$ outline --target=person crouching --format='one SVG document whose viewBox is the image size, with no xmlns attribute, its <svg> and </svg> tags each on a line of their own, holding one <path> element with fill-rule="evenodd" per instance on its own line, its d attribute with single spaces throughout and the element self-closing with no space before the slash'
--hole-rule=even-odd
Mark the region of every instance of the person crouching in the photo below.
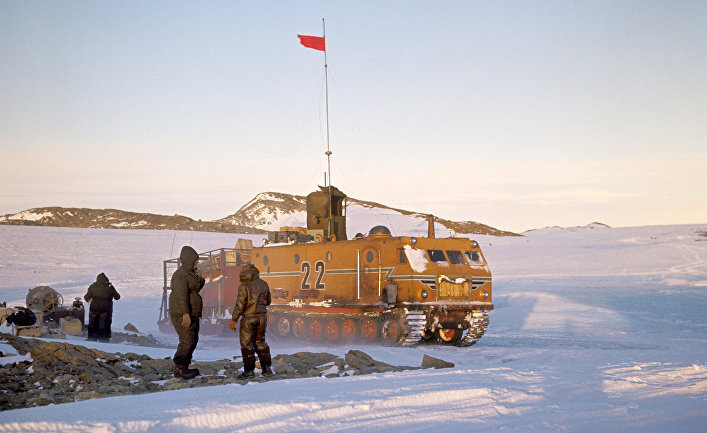
<svg viewBox="0 0 707 433">
<path fill-rule="evenodd" d="M 240 317 L 240 343 L 244 366 L 244 371 L 238 377 L 242 379 L 254 377 L 255 357 L 256 352 L 259 359 L 263 376 L 273 375 L 270 350 L 265 340 L 267 320 L 267 307 L 271 302 L 270 290 L 267 282 L 259 278 L 259 270 L 251 264 L 246 266 L 240 271 L 239 278 L 241 282 L 238 291 L 237 300 L 233 310 L 232 317 L 229 328 L 235 332 L 235 327 Z"/>
</svg>

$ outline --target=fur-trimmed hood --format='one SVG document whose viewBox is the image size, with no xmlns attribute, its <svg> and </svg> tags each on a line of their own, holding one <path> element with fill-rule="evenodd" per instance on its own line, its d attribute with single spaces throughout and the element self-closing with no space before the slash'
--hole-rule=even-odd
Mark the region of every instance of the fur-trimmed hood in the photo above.
<svg viewBox="0 0 707 433">
<path fill-rule="evenodd" d="M 259 277 L 259 270 L 254 265 L 250 264 L 243 267 L 240 272 L 239 277 L 241 283 L 251 282 L 257 280 Z"/>
</svg>

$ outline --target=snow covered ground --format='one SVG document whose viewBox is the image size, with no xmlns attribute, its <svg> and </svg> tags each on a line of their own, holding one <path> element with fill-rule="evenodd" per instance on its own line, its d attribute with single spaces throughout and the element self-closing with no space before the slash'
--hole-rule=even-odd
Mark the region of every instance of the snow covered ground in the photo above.
<svg viewBox="0 0 707 433">
<path fill-rule="evenodd" d="M 707 238 L 697 232 L 707 230 L 706 224 L 623 228 L 546 229 L 529 232 L 522 239 L 477 236 L 494 274 L 494 309 L 487 334 L 472 348 L 422 346 L 417 348 L 295 346 L 271 341 L 273 354 L 303 351 L 325 351 L 343 356 L 351 348 L 361 349 L 379 360 L 397 365 L 419 365 L 424 353 L 455 363 L 455 368 L 336 378 L 295 379 L 162 392 L 0 412 L 0 432 L 159 432 L 424 431 L 703 432 L 707 416 Z M 97 274 L 105 271 L 123 297 L 115 303 L 114 330 L 121 330 L 128 322 L 171 343 L 175 338 L 158 333 L 156 323 L 161 298 L 162 260 L 177 255 L 182 245 L 189 244 L 200 251 L 235 245 L 238 234 L 0 226 L 0 301 L 23 306 L 28 289 L 48 284 L 63 294 L 66 305 L 75 296 L 82 296 Z M 203 338 L 195 354 L 196 360 L 224 359 L 240 353 L 235 339 Z M 140 352 L 155 357 L 172 356 L 173 350 L 85 342 L 74 336 L 69 341 L 111 352 Z M 263 237 L 244 235 L 259 244 Z"/>
</svg>

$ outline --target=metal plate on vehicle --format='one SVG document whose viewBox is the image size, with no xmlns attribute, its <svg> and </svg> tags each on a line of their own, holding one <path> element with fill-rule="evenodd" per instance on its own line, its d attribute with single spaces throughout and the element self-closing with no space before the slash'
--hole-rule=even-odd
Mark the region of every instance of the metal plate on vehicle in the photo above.
<svg viewBox="0 0 707 433">
<path fill-rule="evenodd" d="M 469 281 L 467 280 L 460 284 L 455 282 L 440 279 L 437 283 L 438 295 L 439 298 L 450 299 L 469 299 L 471 296 L 471 286 Z"/>
</svg>

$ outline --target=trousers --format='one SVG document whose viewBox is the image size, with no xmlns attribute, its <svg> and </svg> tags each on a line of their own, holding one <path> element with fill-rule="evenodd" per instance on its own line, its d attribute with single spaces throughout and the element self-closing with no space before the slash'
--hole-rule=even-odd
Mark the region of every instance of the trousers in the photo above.
<svg viewBox="0 0 707 433">
<path fill-rule="evenodd" d="M 88 334 L 88 338 L 90 339 L 109 340 L 111 337 L 112 311 L 89 311 L 89 319 L 87 328 Z"/>
<path fill-rule="evenodd" d="M 269 347 L 265 341 L 265 335 L 267 323 L 267 318 L 266 314 L 255 314 L 255 315 L 242 316 L 240 323 L 240 344 L 242 349 L 246 349 L 258 351 Z"/>
<path fill-rule="evenodd" d="M 170 316 L 171 321 L 179 339 L 177 349 L 173 357 L 173 360 L 176 365 L 188 366 L 191 362 L 193 353 L 197 345 L 199 337 L 199 317 L 191 317 L 191 322 L 190 326 L 186 328 L 182 326 L 182 316 Z"/>
</svg>

